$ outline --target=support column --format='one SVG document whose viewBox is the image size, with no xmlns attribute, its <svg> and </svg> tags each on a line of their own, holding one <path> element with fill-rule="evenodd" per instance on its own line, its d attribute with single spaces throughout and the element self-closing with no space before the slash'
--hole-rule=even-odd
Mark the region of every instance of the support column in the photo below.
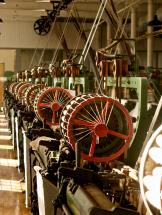
<svg viewBox="0 0 162 215">
<path fill-rule="evenodd" d="M 107 20 L 107 46 L 111 44 L 112 40 L 112 25 L 109 20 L 108 22 Z"/>
<path fill-rule="evenodd" d="M 131 39 L 135 39 L 136 37 L 136 10 L 133 6 L 131 9 Z"/>
<path fill-rule="evenodd" d="M 153 31 L 153 27 L 151 26 L 147 26 L 147 33 L 150 34 L 147 39 L 147 67 L 148 71 L 152 68 L 153 64 L 153 36 L 151 35 Z M 147 22 L 149 22 L 153 20 L 153 0 L 148 0 L 148 11 Z"/>
</svg>

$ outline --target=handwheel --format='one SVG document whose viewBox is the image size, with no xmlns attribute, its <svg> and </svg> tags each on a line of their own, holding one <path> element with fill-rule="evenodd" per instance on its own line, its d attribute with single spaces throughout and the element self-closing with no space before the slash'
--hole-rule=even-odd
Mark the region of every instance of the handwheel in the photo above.
<svg viewBox="0 0 162 215">
<path fill-rule="evenodd" d="M 50 87 L 42 91 L 36 98 L 34 108 L 36 114 L 39 118 L 50 126 L 57 125 L 59 124 L 59 120 L 60 114 L 63 108 L 69 100 L 73 99 L 72 98 L 72 96 L 69 92 L 69 91 L 59 87 L 55 87 L 55 88 Z"/>
<path fill-rule="evenodd" d="M 14 92 L 15 87 L 20 83 L 18 82 L 14 82 L 10 84 L 9 89 L 9 91 L 12 95 Z"/>
<path fill-rule="evenodd" d="M 20 87 L 24 85 L 23 84 L 26 82 L 19 82 L 15 87 L 13 91 L 13 92 L 17 99 L 17 94 Z"/>
<path fill-rule="evenodd" d="M 45 85 L 43 84 L 35 84 L 37 85 L 32 85 L 26 90 L 25 95 L 25 101 L 26 105 L 30 108 L 31 111 L 34 111 L 34 101 L 37 95 L 38 94 L 42 91 L 41 90 L 45 88 Z"/>
<path fill-rule="evenodd" d="M 162 178 L 162 124 L 152 135 L 146 145 L 141 158 L 140 161 L 139 178 L 141 195 L 146 208 L 149 215 L 159 214 L 160 215 L 162 211 Z"/>
<path fill-rule="evenodd" d="M 17 95 L 18 99 L 23 101 L 23 98 L 24 100 L 26 90 L 31 86 L 32 86 L 32 83 L 24 83 L 23 86 L 22 84 L 18 90 Z"/>
<path fill-rule="evenodd" d="M 84 94 L 76 97 L 67 104 L 62 112 L 60 119 L 60 124 L 62 135 L 75 151 L 75 144 L 77 143 L 80 145 L 82 158 L 85 160 L 96 162 L 103 162 L 112 160 L 118 157 L 128 148 L 133 132 L 132 121 L 126 108 L 117 101 L 107 97 L 103 95 Z"/>
<path fill-rule="evenodd" d="M 51 22 L 47 19 L 49 18 L 41 18 L 37 20 L 36 20 L 34 24 L 34 29 L 37 34 L 40 35 L 44 36 L 45 35 L 49 33 L 51 26 Z"/>
</svg>

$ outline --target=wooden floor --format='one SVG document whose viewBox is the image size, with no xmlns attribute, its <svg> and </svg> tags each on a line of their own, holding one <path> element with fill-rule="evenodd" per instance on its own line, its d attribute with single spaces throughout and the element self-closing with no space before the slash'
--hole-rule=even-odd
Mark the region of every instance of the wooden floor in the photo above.
<svg viewBox="0 0 162 215">
<path fill-rule="evenodd" d="M 23 177 L 23 173 L 19 173 L 17 166 L 16 153 L 13 148 L 12 144 L 10 131 L 8 129 L 7 121 L 4 117 L 4 113 L 0 112 L 0 215 L 30 215 L 30 210 L 26 208 L 25 207 L 25 195 Z"/>
</svg>

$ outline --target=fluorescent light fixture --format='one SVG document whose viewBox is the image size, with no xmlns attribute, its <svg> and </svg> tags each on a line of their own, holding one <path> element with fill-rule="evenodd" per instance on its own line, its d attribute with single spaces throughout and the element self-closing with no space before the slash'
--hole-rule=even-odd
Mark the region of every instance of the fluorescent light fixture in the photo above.
<svg viewBox="0 0 162 215">
<path fill-rule="evenodd" d="M 1 158 L 0 161 L 0 166 L 4 166 L 13 167 L 17 167 L 18 165 L 18 160 L 16 159 L 7 159 Z"/>
<path fill-rule="evenodd" d="M 7 81 L 7 77 L 0 77 L 0 81 L 2 82 Z M 2 21 L 3 23 L 3 20 Z"/>
<path fill-rule="evenodd" d="M 2 149 L 2 150 L 4 149 L 7 150 L 5 149 L 9 150 L 13 150 L 15 148 L 11 145 L 7 145 L 3 144 L 5 145 L 0 145 L 0 149 Z"/>
<path fill-rule="evenodd" d="M 0 118 L 0 123 L 7 123 L 8 121 L 4 118 Z"/>
<path fill-rule="evenodd" d="M 0 140 L 11 140 L 11 135 L 0 135 Z"/>
<path fill-rule="evenodd" d="M 1 191 L 5 191 L 20 192 L 24 192 L 25 188 L 25 183 L 19 182 L 21 181 L 9 180 L 1 179 L 0 182 L 0 189 Z"/>
<path fill-rule="evenodd" d="M 48 3 L 52 1 L 49 0 L 37 0 L 35 1 L 40 3 L 43 2 L 41 3 L 46 2 Z"/>
<path fill-rule="evenodd" d="M 0 132 L 9 133 L 7 132 L 11 133 L 10 129 L 8 128 L 0 128 Z"/>
<path fill-rule="evenodd" d="M 0 118 L 5 118 L 6 116 L 4 114 L 0 114 Z"/>
<path fill-rule="evenodd" d="M 8 123 L 4 122 L 6 123 L 2 122 L 4 123 L 0 122 L 0 128 L 2 126 L 6 128 L 8 127 Z"/>
</svg>

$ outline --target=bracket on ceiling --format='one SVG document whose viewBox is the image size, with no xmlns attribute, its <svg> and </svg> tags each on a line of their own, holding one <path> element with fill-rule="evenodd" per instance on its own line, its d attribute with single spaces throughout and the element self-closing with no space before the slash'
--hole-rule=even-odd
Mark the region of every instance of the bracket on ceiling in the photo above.
<svg viewBox="0 0 162 215">
<path fill-rule="evenodd" d="M 71 0 L 64 0 L 60 1 L 56 0 L 58 1 L 50 1 L 53 5 L 53 9 L 51 10 L 47 10 L 47 16 L 44 16 L 39 19 L 35 21 L 34 26 L 34 30 L 38 35 L 42 35 L 43 36 L 49 33 L 49 30 L 50 32 L 52 22 L 54 22 L 55 18 L 60 15 L 60 11 L 66 9 L 68 5 L 69 4 L 73 1 Z"/>
</svg>

